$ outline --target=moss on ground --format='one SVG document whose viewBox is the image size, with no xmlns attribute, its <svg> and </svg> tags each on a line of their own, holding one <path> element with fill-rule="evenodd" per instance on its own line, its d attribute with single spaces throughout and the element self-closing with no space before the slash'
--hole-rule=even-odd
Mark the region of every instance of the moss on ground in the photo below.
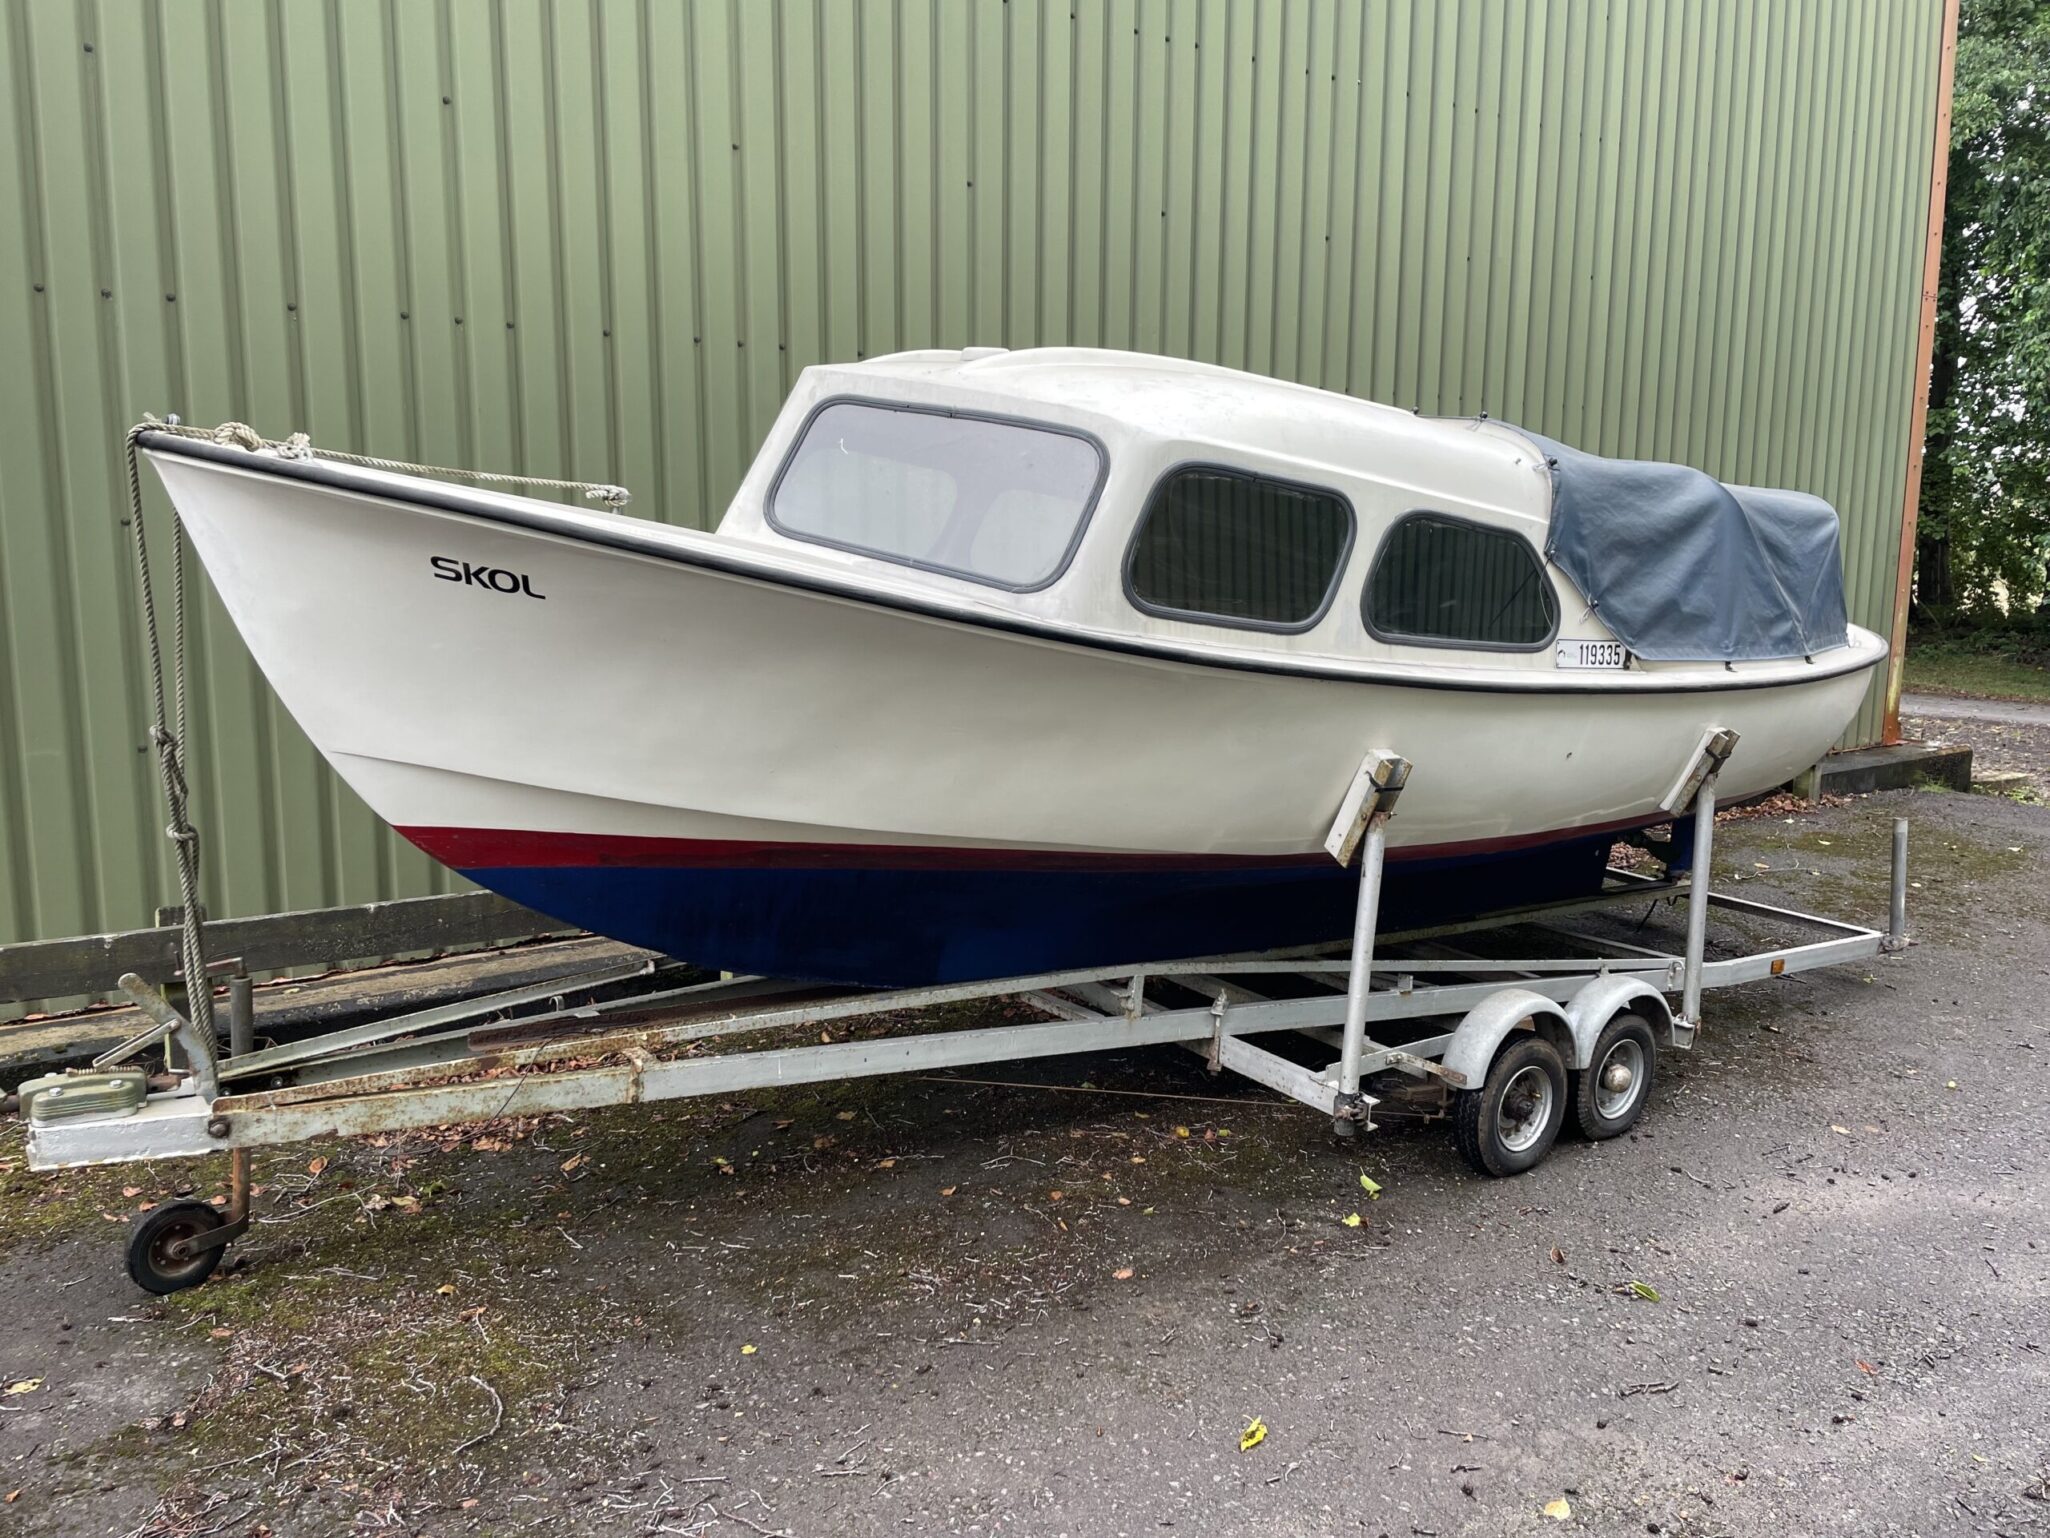
<svg viewBox="0 0 2050 1538">
<path fill-rule="evenodd" d="M 17 1116 L 0 1123 L 0 1259 L 99 1231 L 115 1234 L 138 1213 L 186 1191 L 203 1199 L 226 1193 L 226 1158 L 154 1161 L 148 1164 L 84 1168 L 52 1172 L 31 1171 L 27 1166 L 25 1124 Z"/>
</svg>

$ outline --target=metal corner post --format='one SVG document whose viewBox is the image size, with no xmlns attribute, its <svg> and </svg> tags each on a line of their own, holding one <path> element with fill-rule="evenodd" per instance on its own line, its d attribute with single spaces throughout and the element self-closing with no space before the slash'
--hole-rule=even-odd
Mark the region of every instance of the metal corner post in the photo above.
<svg viewBox="0 0 2050 1538">
<path fill-rule="evenodd" d="M 1906 817 L 1897 817 L 1894 821 L 1892 836 L 1890 884 L 1889 925 L 1882 947 L 1883 952 L 1894 953 L 1907 949 L 1910 944 L 1906 911 L 1909 823 Z"/>
<path fill-rule="evenodd" d="M 1894 598 L 1889 635 L 1890 647 L 1881 727 L 1882 741 L 1889 744 L 1901 741 L 1900 705 L 1911 598 L 1940 275 L 1955 64 L 1961 0 L 1944 0 L 1924 239 L 1918 339 L 1915 353 L 1912 401 Z"/>
</svg>

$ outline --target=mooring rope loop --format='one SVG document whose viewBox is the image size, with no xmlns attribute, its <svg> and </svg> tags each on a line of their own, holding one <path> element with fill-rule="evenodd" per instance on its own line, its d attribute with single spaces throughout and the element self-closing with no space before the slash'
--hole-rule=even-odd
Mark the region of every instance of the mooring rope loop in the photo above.
<svg viewBox="0 0 2050 1538">
<path fill-rule="evenodd" d="M 478 483 L 572 491 L 616 509 L 627 506 L 632 493 L 620 485 L 432 465 L 318 447 L 305 432 L 295 432 L 281 440 L 266 439 L 248 424 L 230 421 L 209 429 L 148 416 L 134 432 L 159 432 L 237 447 L 250 452 L 270 451 L 285 459 L 316 458 L 400 473 L 457 479 Z"/>
</svg>

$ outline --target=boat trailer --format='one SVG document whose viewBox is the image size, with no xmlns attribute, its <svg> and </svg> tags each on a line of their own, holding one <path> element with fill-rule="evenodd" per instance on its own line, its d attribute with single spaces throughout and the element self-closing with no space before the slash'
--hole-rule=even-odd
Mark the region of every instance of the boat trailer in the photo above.
<svg viewBox="0 0 2050 1538">
<path fill-rule="evenodd" d="M 1448 1119 L 1462 1154 L 1487 1176 L 1518 1174 L 1544 1159 L 1568 1120 L 1587 1138 L 1612 1138 L 1636 1123 L 1652 1087 L 1660 1050 L 1690 1048 L 1700 1027 L 1702 991 L 1871 958 L 1905 946 L 1906 820 L 1895 823 L 1889 925 L 1877 930 L 1711 891 L 1716 776 L 1736 735 L 1709 728 L 1661 806 L 1695 818 L 1689 870 L 1665 847 L 1663 875 L 1611 868 L 1600 893 L 1431 928 L 1380 934 L 1378 911 L 1386 829 L 1410 770 L 1395 753 L 1367 754 L 1331 827 L 1325 849 L 1342 866 L 1359 859 L 1360 885 L 1352 943 L 1193 960 L 1151 962 L 918 988 L 854 991 L 752 976 L 678 983 L 678 968 L 656 959 L 390 1017 L 302 1041 L 254 1049 L 248 979 L 229 986 L 230 1051 L 160 990 L 130 973 L 121 982 L 153 1024 L 93 1063 L 23 1095 L 30 1167 L 41 1170 L 230 1152 L 231 1192 L 226 1209 L 190 1199 L 160 1205 L 138 1219 L 128 1242 L 128 1271 L 143 1289 L 165 1294 L 201 1283 L 249 1223 L 250 1149 L 338 1135 L 357 1135 L 1018 1060 L 1173 1044 L 1327 1115 L 1341 1137 L 1373 1126 L 1376 1107 Z M 1684 902 L 1685 940 L 1676 952 L 1569 926 L 1620 906 Z M 1033 1023 L 945 1030 L 915 1016 L 935 1006 L 1015 998 L 1047 1017 Z M 1776 942 L 1706 957 L 1710 910 L 1779 932 Z M 1535 935 L 1546 955 L 1487 955 L 1483 937 L 1518 940 Z M 133 1059 L 162 1042 L 169 1072 L 152 1078 Z M 845 1039 L 779 1046 L 777 1035 L 838 1029 Z M 584 996 L 606 984 L 625 992 L 596 1002 Z M 507 1012 L 538 1004 L 544 1012 L 506 1021 Z"/>
</svg>

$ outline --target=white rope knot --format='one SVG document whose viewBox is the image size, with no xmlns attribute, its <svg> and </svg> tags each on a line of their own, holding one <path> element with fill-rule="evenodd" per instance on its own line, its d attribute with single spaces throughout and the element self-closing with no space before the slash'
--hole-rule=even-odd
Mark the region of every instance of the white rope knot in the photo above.
<svg viewBox="0 0 2050 1538">
<path fill-rule="evenodd" d="M 600 501 L 615 509 L 626 506 L 631 500 L 631 494 L 626 488 L 616 485 L 592 485 L 585 492 L 586 500 Z"/>
<path fill-rule="evenodd" d="M 231 421 L 222 423 L 214 429 L 211 436 L 215 442 L 239 447 L 250 452 L 260 451 L 265 445 L 265 440 L 248 424 Z"/>
<path fill-rule="evenodd" d="M 291 433 L 276 450 L 279 457 L 289 459 L 309 458 L 314 454 L 309 435 L 302 431 Z"/>
</svg>

